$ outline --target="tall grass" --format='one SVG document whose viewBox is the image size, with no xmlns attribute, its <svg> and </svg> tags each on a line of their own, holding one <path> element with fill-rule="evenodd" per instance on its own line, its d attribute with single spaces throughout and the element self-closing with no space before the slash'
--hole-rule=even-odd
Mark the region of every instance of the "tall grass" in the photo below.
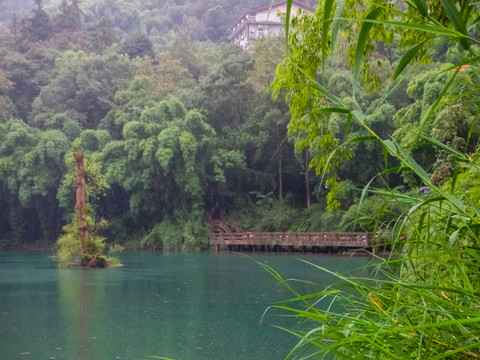
<svg viewBox="0 0 480 360">
<path fill-rule="evenodd" d="M 287 358 L 324 358 L 329 354 L 341 359 L 463 359 L 480 358 L 480 241 L 478 231 L 478 215 L 473 207 L 467 205 L 460 210 L 455 202 L 448 201 L 448 196 L 439 194 L 420 202 L 400 196 L 399 201 L 410 203 L 411 207 L 396 224 L 392 245 L 397 246 L 399 234 L 407 237 L 400 257 L 386 259 L 372 266 L 371 278 L 346 277 L 315 265 L 311 264 L 316 270 L 330 272 L 339 279 L 340 285 L 329 288 L 327 292 L 308 294 L 299 294 L 272 269 L 262 265 L 280 281 L 291 290 L 300 306 L 289 306 L 291 301 L 274 306 L 294 314 L 304 320 L 305 332 L 288 330 L 300 340 Z M 333 308 L 342 308 L 341 312 L 334 312 Z"/>
<path fill-rule="evenodd" d="M 328 105 L 328 111 L 348 114 L 352 121 L 357 121 L 369 133 L 369 140 L 374 139 L 382 144 L 386 162 L 388 156 L 394 156 L 402 165 L 394 169 L 386 169 L 384 173 L 395 171 L 410 171 L 432 189 L 431 196 L 422 198 L 398 194 L 388 190 L 375 192 L 401 205 L 403 212 L 392 226 L 391 246 L 398 251 L 399 257 L 384 259 L 372 266 L 372 275 L 366 278 L 348 277 L 332 272 L 317 265 L 311 264 L 318 271 L 330 272 L 340 280 L 340 284 L 313 294 L 301 294 L 296 291 L 292 282 L 286 281 L 273 269 L 264 264 L 261 265 L 293 293 L 293 298 L 273 306 L 301 318 L 303 331 L 284 329 L 298 338 L 298 343 L 285 359 L 321 359 L 325 358 L 354 359 L 480 359 L 480 248 L 479 167 L 478 152 L 466 155 L 419 133 L 417 139 L 449 153 L 456 167 L 450 180 L 440 187 L 433 184 L 428 174 L 404 148 L 390 139 L 382 139 L 370 128 L 361 112 L 349 110 L 341 101 L 305 73 L 309 87 L 322 94 Z M 467 22 L 478 16 L 474 3 L 467 2 L 440 1 L 441 7 L 434 11 L 444 11 L 445 23 L 437 23 L 430 17 L 427 5 L 432 6 L 432 2 L 417 0 L 407 3 L 412 16 L 424 17 L 424 23 L 403 23 L 390 19 L 377 20 L 380 6 L 369 12 L 365 19 L 359 21 L 360 32 L 353 69 L 355 78 L 359 79 L 365 47 L 368 41 L 369 24 L 408 28 L 418 31 L 445 37 L 453 46 L 456 42 L 465 54 L 463 59 L 454 67 L 444 90 L 430 110 L 420 121 L 422 125 L 428 124 L 435 110 L 447 101 L 445 94 L 461 66 L 466 63 L 478 68 L 480 58 L 475 55 L 470 45 L 477 41 L 467 34 Z M 396 79 L 413 59 L 429 45 L 423 41 L 406 52 L 392 78 Z M 326 18 L 318 39 L 328 38 L 326 31 L 338 32 L 340 18 L 330 19 Z M 334 1 L 320 2 L 330 14 Z M 319 40 L 320 53 L 325 55 L 327 42 Z M 287 11 L 286 31 L 288 35 L 290 11 Z M 362 193 L 362 199 L 371 191 L 367 185 Z M 333 30 L 327 25 L 331 22 Z"/>
</svg>

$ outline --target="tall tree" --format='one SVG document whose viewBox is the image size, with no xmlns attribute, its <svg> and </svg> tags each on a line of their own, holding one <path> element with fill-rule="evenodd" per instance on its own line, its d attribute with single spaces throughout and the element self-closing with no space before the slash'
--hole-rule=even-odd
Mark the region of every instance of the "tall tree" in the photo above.
<svg viewBox="0 0 480 360">
<path fill-rule="evenodd" d="M 150 40 L 147 35 L 140 33 L 134 33 L 128 37 L 125 41 L 121 47 L 119 51 L 122 54 L 126 54 L 132 59 L 139 57 L 143 57 L 147 56 L 151 58 L 154 58 L 153 46 Z"/>
<path fill-rule="evenodd" d="M 3 70 L 0 69 L 0 123 L 4 123 L 9 119 L 12 114 L 13 110 L 13 104 L 8 96 L 8 92 L 13 88 L 13 84 L 6 76 Z"/>
<path fill-rule="evenodd" d="M 55 20 L 55 29 L 57 32 L 72 31 L 72 32 L 81 30 L 82 25 L 82 12 L 79 6 L 80 1 L 76 0 L 71 0 L 70 5 L 66 0 L 62 0 L 59 7 L 60 13 Z"/>
<path fill-rule="evenodd" d="M 41 41 L 46 41 L 50 39 L 53 33 L 53 29 L 52 24 L 50 18 L 47 13 L 43 9 L 43 2 L 40 0 L 35 0 L 37 7 L 33 9 L 30 15 L 22 20 L 21 31 L 25 38 L 32 42 Z"/>
</svg>

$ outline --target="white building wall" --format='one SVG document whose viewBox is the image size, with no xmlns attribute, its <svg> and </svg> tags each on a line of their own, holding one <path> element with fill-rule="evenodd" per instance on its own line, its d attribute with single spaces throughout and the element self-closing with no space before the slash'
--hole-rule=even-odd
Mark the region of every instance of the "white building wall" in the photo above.
<svg viewBox="0 0 480 360">
<path fill-rule="evenodd" d="M 281 18 L 278 14 L 284 14 L 286 11 L 286 3 L 282 5 L 278 5 L 271 8 L 263 8 L 256 12 L 252 12 L 247 14 L 242 18 L 233 26 L 232 31 L 237 34 L 231 36 L 229 40 L 245 49 L 248 49 L 250 44 L 259 38 L 269 36 L 277 36 L 284 33 L 284 28 L 281 22 Z M 296 15 L 300 7 L 296 5 L 292 5 L 292 16 Z"/>
</svg>

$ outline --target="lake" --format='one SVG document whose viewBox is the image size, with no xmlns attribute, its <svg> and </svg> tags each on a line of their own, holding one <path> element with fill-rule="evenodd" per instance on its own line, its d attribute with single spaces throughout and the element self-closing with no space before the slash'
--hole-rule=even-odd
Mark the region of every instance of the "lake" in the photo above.
<svg viewBox="0 0 480 360">
<path fill-rule="evenodd" d="M 364 266 L 371 260 L 367 257 L 346 257 L 322 255 L 257 254 L 248 256 L 230 253 L 200 253 L 196 254 L 135 252 L 120 253 L 119 257 L 125 266 L 105 269 L 57 269 L 48 252 L 2 252 L 0 256 L 0 359 L 30 359 L 101 360 L 114 359 L 143 360 L 153 356 L 171 358 L 177 360 L 266 360 L 283 359 L 296 342 L 294 338 L 273 325 L 296 327 L 296 320 L 279 316 L 279 311 L 271 310 L 262 317 L 267 307 L 276 301 L 291 298 L 290 294 L 254 261 L 265 262 L 286 278 L 309 279 L 325 287 L 335 279 L 297 259 L 302 259 L 342 273 Z"/>
</svg>

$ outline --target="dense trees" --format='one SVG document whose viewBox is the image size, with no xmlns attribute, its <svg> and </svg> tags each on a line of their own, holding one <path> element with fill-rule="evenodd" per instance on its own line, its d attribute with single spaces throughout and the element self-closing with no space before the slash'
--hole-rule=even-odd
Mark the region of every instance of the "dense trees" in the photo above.
<svg viewBox="0 0 480 360">
<path fill-rule="evenodd" d="M 62 219 L 58 206 L 56 195 L 63 176 L 65 172 L 64 157 L 66 152 L 70 147 L 70 142 L 64 134 L 57 130 L 40 131 L 30 127 L 20 120 L 12 119 L 1 125 L 0 136 L 1 142 L 0 151 L 1 157 L 0 166 L 1 170 L 0 180 L 4 191 L 2 200 L 6 203 L 8 211 L 2 211 L 2 222 L 10 235 L 10 240 L 14 243 L 38 241 L 44 239 L 53 240 L 58 234 Z"/>
<path fill-rule="evenodd" d="M 43 88 L 33 104 L 32 115 L 32 122 L 37 126 L 42 127 L 54 116 L 58 114 L 64 114 L 69 118 L 77 122 L 84 128 L 95 129 L 111 108 L 115 93 L 126 86 L 132 71 L 132 66 L 127 59 L 115 53 L 101 55 L 88 54 L 81 51 L 77 52 L 65 52 L 61 58 L 57 59 L 57 68 L 51 82 Z"/>
<path fill-rule="evenodd" d="M 198 1 L 178 1 L 116 2 L 62 1 L 59 7 L 36 5 L 3 36 L 0 51 L 0 206 L 7 210 L 1 213 L 0 238 L 7 244 L 42 241 L 50 243 L 58 236 L 74 209 L 72 152 L 83 151 L 89 164 L 105 177 L 104 193 L 98 193 L 92 203 L 97 217 L 109 220 L 109 227 L 102 227 L 101 233 L 111 241 L 129 241 L 158 248 L 197 248 L 205 246 L 209 229 L 206 213 L 227 214 L 246 227 L 259 230 L 320 230 L 359 229 L 369 222 L 354 222 L 360 187 L 376 175 L 383 160 L 382 147 L 375 143 L 354 141 L 366 135 L 365 131 L 343 114 L 329 113 L 293 114 L 292 128 L 298 119 L 307 120 L 313 134 L 307 128 L 288 133 L 287 126 L 292 116 L 284 101 L 286 87 L 278 79 L 275 83 L 276 100 L 271 100 L 270 82 L 275 78 L 275 69 L 285 55 L 282 39 L 270 38 L 257 42 L 253 52 L 245 52 L 229 43 L 209 41 L 224 39 L 232 20 L 249 8 L 271 2 Z M 354 78 L 342 61 L 332 61 L 323 68 L 309 62 L 309 74 L 328 86 L 332 93 L 348 106 L 364 112 L 371 127 L 385 138 L 391 136 L 403 144 L 419 126 L 413 119 L 422 116 L 447 78 L 419 65 L 402 84 L 394 89 L 387 79 L 401 53 L 383 45 L 371 51 L 370 70 L 382 82 L 378 93 L 372 93 L 374 82 L 358 83 L 354 94 Z M 478 129 L 470 127 L 476 114 L 475 97 L 464 97 L 449 105 L 438 107 L 434 125 L 427 129 L 431 137 L 445 142 L 455 148 L 476 146 Z M 445 162 L 446 154 L 419 146 L 413 150 L 440 182 L 451 169 Z M 407 186 L 414 190 L 420 183 L 414 178 L 393 174 L 373 180 L 375 185 Z M 327 169 L 333 181 L 320 177 L 309 164 L 319 169 L 339 143 L 337 169 Z M 467 67 L 458 76 L 449 94 L 453 96 L 457 87 L 475 85 L 477 77 L 475 70 Z M 33 39 L 28 29 L 36 15 L 48 34 L 44 39 Z M 333 183 L 336 195 L 329 200 L 338 210 L 330 215 L 323 210 Z M 435 58 L 447 60 L 453 57 L 438 50 Z M 391 91 L 395 95 L 380 105 L 379 100 Z M 346 44 L 339 44 L 338 51 L 345 54 Z M 436 64 L 432 67 L 448 69 L 448 65 Z M 342 156 L 354 161 L 340 162 Z"/>
<path fill-rule="evenodd" d="M 83 151 L 90 172 L 93 163 L 105 177 L 104 195 L 98 193 L 90 204 L 97 217 L 107 219 L 110 225 L 100 231 L 112 241 L 135 239 L 136 243 L 156 248 L 202 248 L 210 230 L 205 214 L 213 209 L 221 213 L 229 213 L 240 204 L 257 198 L 249 191 L 276 192 L 281 197 L 290 191 L 296 192 L 295 186 L 300 176 L 290 143 L 283 143 L 288 112 L 286 106 L 270 101 L 267 81 L 255 86 L 251 75 L 255 61 L 253 56 L 231 45 L 192 41 L 184 26 L 165 43 L 140 31 L 129 37 L 123 37 L 111 18 L 99 20 L 119 44 L 109 48 L 104 37 L 100 44 L 89 31 L 89 23 L 95 21 L 85 6 L 79 13 L 78 2 L 65 2 L 48 16 L 53 25 L 51 40 L 35 45 L 26 37 L 9 44 L 15 50 L 0 52 L 2 165 L 1 192 L 6 211 L 2 215 L 1 237 L 10 245 L 42 241 L 49 243 L 59 236 L 63 224 L 70 222 L 74 204 L 74 167 L 71 153 Z M 171 10 L 167 13 L 180 22 L 183 13 Z M 99 3 L 95 11 L 104 15 L 107 8 Z M 264 166 L 270 157 L 277 159 L 272 166 Z M 272 78 L 275 64 L 271 62 L 269 71 Z M 109 8 L 113 13 L 127 5 Z M 68 242 L 68 226 L 62 240 Z M 284 173 L 288 175 L 287 185 L 283 185 Z M 163 49 L 153 53 L 160 43 Z"/>
</svg>

